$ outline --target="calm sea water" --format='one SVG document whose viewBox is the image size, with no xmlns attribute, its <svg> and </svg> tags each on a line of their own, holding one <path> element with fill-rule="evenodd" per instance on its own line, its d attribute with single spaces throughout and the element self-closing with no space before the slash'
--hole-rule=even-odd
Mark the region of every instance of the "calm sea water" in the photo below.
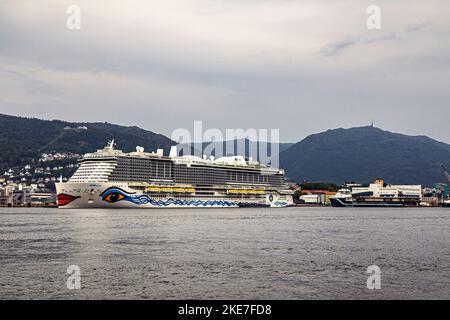
<svg viewBox="0 0 450 320">
<path fill-rule="evenodd" d="M 399 299 L 414 298 L 437 299 L 450 298 L 450 209 L 348 209 L 326 208 L 243 209 L 107 210 L 77 210 L 0 208 L 0 299 L 283 299 Z M 381 269 L 381 289 L 372 291 L 366 288 L 367 275 L 366 270 L 369 265 L 378 265 Z M 81 290 L 69 290 L 66 286 L 68 265 L 79 265 L 81 272 Z"/>
</svg>

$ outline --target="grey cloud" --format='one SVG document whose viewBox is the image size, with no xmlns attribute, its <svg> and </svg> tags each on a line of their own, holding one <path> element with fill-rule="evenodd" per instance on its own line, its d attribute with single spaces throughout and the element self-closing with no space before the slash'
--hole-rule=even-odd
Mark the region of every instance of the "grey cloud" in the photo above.
<svg viewBox="0 0 450 320">
<path fill-rule="evenodd" d="M 323 48 L 320 52 L 322 56 L 328 57 L 337 56 L 341 54 L 345 50 L 357 44 L 359 40 L 351 39 L 348 39 L 330 44 Z"/>
<path fill-rule="evenodd" d="M 397 41 L 401 39 L 401 37 L 396 33 L 388 33 L 380 36 L 368 38 L 367 40 L 362 41 L 362 43 L 373 43 L 387 41 Z"/>
<path fill-rule="evenodd" d="M 427 134 L 450 142 L 450 131 L 441 119 L 450 117 L 450 58 L 450 45 L 446 38 L 450 24 L 441 9 L 422 11 L 422 0 L 398 1 L 379 0 L 385 17 L 396 17 L 379 32 L 369 32 L 364 26 L 365 8 L 360 1 L 333 2 L 321 0 L 289 1 L 214 1 L 200 0 L 188 5 L 172 0 L 146 2 L 129 0 L 126 7 L 119 1 L 111 1 L 106 8 L 100 2 L 79 0 L 82 11 L 82 30 L 73 33 L 65 29 L 65 6 L 72 1 L 47 1 L 47 7 L 32 1 L 2 2 L 0 6 L 0 111 L 5 113 L 83 121 L 106 121 L 139 126 L 168 135 L 176 128 L 191 128 L 194 120 L 203 120 L 205 128 L 279 128 L 282 141 L 295 141 L 311 133 L 334 127 L 368 124 L 372 118 L 381 126 L 389 130 L 415 134 Z M 422 21 L 433 21 L 433 25 L 425 25 Z M 431 0 L 430 7 L 439 1 Z M 405 13 L 405 5 L 412 9 Z"/>
<path fill-rule="evenodd" d="M 360 45 L 371 44 L 379 42 L 388 41 L 397 41 L 401 38 L 398 34 L 394 33 L 386 33 L 388 34 L 383 34 L 379 36 L 374 37 L 360 38 L 351 38 L 332 43 L 326 46 L 320 50 L 321 55 L 325 57 L 335 57 L 340 55 L 346 50 L 352 47 Z"/>
<path fill-rule="evenodd" d="M 426 29 L 432 25 L 429 23 L 415 23 L 417 24 L 412 24 L 407 26 L 405 30 L 409 33 L 420 31 Z"/>
</svg>

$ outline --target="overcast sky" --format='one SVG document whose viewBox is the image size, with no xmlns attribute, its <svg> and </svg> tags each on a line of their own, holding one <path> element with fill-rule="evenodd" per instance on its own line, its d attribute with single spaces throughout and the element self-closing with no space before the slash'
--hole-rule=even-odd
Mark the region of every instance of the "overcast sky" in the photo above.
<svg viewBox="0 0 450 320">
<path fill-rule="evenodd" d="M 169 136 L 175 128 L 193 129 L 193 120 L 203 120 L 205 128 L 279 128 L 281 141 L 296 142 L 309 134 L 332 128 L 368 125 L 373 118 L 376 126 L 392 131 L 410 134 L 425 134 L 450 144 L 450 0 L 332 0 L 160 0 L 141 1 L 89 0 L 1 0 L 0 5 L 0 113 L 75 121 L 105 121 L 126 125 L 135 125 Z M 381 30 L 368 30 L 366 26 L 366 8 L 372 4 L 379 5 L 382 14 Z M 81 30 L 70 30 L 66 28 L 67 8 L 71 3 L 81 7 Z"/>
</svg>

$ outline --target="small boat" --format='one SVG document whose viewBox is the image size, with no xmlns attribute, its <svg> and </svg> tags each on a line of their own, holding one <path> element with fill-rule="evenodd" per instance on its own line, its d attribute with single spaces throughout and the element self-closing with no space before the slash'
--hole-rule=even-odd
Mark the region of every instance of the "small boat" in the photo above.
<svg viewBox="0 0 450 320">
<path fill-rule="evenodd" d="M 450 200 L 444 200 L 446 201 L 442 202 L 441 206 L 443 207 L 447 207 L 450 208 Z"/>
<path fill-rule="evenodd" d="M 335 195 L 330 198 L 331 204 L 334 207 L 348 207 L 353 206 L 353 202 L 352 193 L 350 189 L 348 188 L 342 188 L 337 191 L 336 195 Z"/>
</svg>

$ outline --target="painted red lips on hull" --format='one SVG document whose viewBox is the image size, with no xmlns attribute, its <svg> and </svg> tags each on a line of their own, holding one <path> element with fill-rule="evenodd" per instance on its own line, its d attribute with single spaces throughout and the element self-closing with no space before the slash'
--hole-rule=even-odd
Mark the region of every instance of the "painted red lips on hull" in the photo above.
<svg viewBox="0 0 450 320">
<path fill-rule="evenodd" d="M 66 205 L 71 202 L 81 197 L 79 196 L 74 196 L 66 194 L 58 194 L 57 197 L 58 206 L 62 206 Z"/>
</svg>

